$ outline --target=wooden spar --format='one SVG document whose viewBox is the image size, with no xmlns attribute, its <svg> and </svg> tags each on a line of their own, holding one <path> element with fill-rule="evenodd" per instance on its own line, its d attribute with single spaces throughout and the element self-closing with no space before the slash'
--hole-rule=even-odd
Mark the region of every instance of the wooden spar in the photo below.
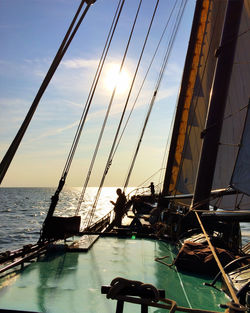
<svg viewBox="0 0 250 313">
<path fill-rule="evenodd" d="M 217 52 L 218 57 L 211 95 L 210 99 L 208 115 L 205 130 L 197 176 L 195 186 L 194 196 L 191 207 L 195 206 L 198 203 L 205 199 L 208 199 L 211 191 L 218 149 L 218 145 L 220 137 L 224 113 L 229 86 L 233 63 L 238 31 L 243 4 L 243 0 L 228 0 L 227 10 L 225 19 L 223 32 L 220 46 Z"/>
<path fill-rule="evenodd" d="M 212 190 L 210 194 L 213 198 L 218 197 L 225 195 L 231 195 L 239 193 L 239 192 L 231 188 L 223 188 L 225 189 Z M 180 195 L 176 195 L 163 197 L 166 199 L 172 200 L 179 199 L 192 199 L 194 195 L 195 194 L 182 194 Z"/>
<path fill-rule="evenodd" d="M 182 85 L 185 87 L 180 90 L 179 100 L 176 113 L 171 142 L 166 171 L 165 175 L 163 188 L 162 195 L 165 196 L 169 194 L 169 190 L 173 167 L 175 160 L 175 154 L 179 133 L 180 125 L 182 121 L 183 109 L 185 104 L 186 98 L 186 93 L 188 86 L 188 82 L 190 78 L 195 50 L 198 33 L 200 25 L 200 19 L 203 6 L 203 1 L 197 1 L 196 4 L 193 22 L 190 38 L 184 69 L 182 80 Z"/>
</svg>

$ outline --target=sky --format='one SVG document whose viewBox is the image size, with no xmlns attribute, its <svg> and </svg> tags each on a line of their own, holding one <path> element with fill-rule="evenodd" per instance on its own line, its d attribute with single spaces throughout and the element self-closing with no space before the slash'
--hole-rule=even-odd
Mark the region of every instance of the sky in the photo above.
<svg viewBox="0 0 250 313">
<path fill-rule="evenodd" d="M 69 152 L 88 94 L 117 5 L 119 0 L 97 0 L 90 8 L 43 97 L 15 156 L 2 183 L 1 187 L 44 187 L 57 186 Z M 2 159 L 20 126 L 53 59 L 81 0 L 0 0 L 0 38 L 1 42 L 0 57 L 0 158 Z M 149 179 L 159 184 L 162 180 L 164 173 L 162 169 L 167 163 L 163 159 L 168 140 L 179 89 L 195 4 L 195 0 L 187 0 L 185 12 L 168 63 L 142 142 L 129 185 L 138 186 Z M 83 131 L 66 183 L 69 186 L 80 186 L 84 184 L 116 79 L 115 70 L 119 69 L 139 0 L 126 0 L 110 49 Z M 156 1 L 143 0 L 133 36 L 127 54 L 122 75 L 120 79 L 88 186 L 98 186 L 102 177 L 107 159 L 127 96 L 150 20 Z M 169 35 L 168 31 L 158 51 L 114 158 L 113 162 L 105 181 L 105 186 L 123 186 L 139 137 L 156 84 L 160 68 L 167 46 Z M 132 107 L 152 57 L 175 1 L 171 0 L 160 0 L 156 15 L 127 108 Z M 125 115 L 126 120 L 129 110 Z"/>
</svg>

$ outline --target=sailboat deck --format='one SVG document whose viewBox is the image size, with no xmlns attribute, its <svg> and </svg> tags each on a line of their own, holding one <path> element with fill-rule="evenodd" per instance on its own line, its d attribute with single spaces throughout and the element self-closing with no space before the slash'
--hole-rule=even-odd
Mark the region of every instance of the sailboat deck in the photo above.
<svg viewBox="0 0 250 313">
<path fill-rule="evenodd" d="M 74 251 L 82 252 L 86 252 L 89 250 L 99 237 L 98 235 L 85 235 L 80 238 L 80 239 L 75 241 L 71 244 L 68 246 L 67 250 L 73 252 Z"/>
<path fill-rule="evenodd" d="M 29 265 L 22 270 L 13 272 L 1 278 L 0 301 L 0 308 L 5 309 L 55 313 L 60 312 L 96 312 L 110 313 L 115 312 L 116 301 L 108 299 L 101 292 L 101 285 L 108 285 L 116 276 L 152 284 L 158 288 L 166 290 L 166 297 L 173 299 L 181 306 L 218 311 L 222 309 L 215 307 L 212 303 L 221 303 L 225 304 L 228 300 L 223 293 L 218 290 L 202 285 L 207 280 L 203 277 L 196 277 L 181 273 L 155 261 L 157 257 L 169 256 L 166 262 L 171 263 L 175 255 L 175 248 L 169 244 L 159 241 L 135 239 L 121 239 L 113 237 L 100 237 L 88 252 L 60 252 L 50 253 Z M 139 312 L 140 308 L 135 305 L 126 303 L 124 312 Z M 148 312 L 155 312 L 156 308 L 151 308 Z M 165 310 L 157 310 L 157 312 L 165 312 Z"/>
</svg>

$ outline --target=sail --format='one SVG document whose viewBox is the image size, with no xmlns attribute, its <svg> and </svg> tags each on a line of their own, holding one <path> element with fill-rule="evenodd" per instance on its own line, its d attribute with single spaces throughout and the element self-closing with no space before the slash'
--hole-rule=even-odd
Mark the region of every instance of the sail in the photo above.
<svg viewBox="0 0 250 313">
<path fill-rule="evenodd" d="M 250 122 L 249 117 L 246 118 L 248 109 L 249 97 L 250 75 L 250 16 L 250 2 L 245 0 L 242 10 L 239 31 L 237 37 L 237 41 L 228 95 L 224 115 L 222 130 L 220 139 L 216 165 L 213 182 L 213 189 L 226 188 L 229 184 L 235 166 L 234 174 L 232 180 L 232 186 L 236 189 L 246 194 L 250 195 L 250 181 L 246 175 L 250 173 L 248 164 L 250 159 L 249 156 L 249 128 Z M 235 206 L 235 199 L 230 197 L 231 201 L 224 199 L 224 206 Z M 250 199 L 245 197 L 244 201 L 249 203 Z M 239 152 L 239 155 L 236 167 L 235 163 Z M 241 152 L 238 151 L 241 145 Z M 243 136 L 242 135 L 244 128 L 245 130 Z"/>
<path fill-rule="evenodd" d="M 196 171 L 199 160 L 201 145 L 201 133 L 204 129 L 213 77 L 216 61 L 214 54 L 219 45 L 222 31 L 226 5 L 226 1 L 214 1 L 204 0 L 202 1 L 197 1 L 194 19 L 191 34 L 179 98 L 177 106 L 177 110 L 167 168 L 163 191 L 163 194 L 167 195 L 184 194 L 193 193 L 196 176 Z M 185 200 L 187 203 L 191 200 Z"/>
<path fill-rule="evenodd" d="M 193 194 L 201 150 L 202 142 L 202 133 L 205 128 L 206 119 L 211 90 L 216 66 L 215 50 L 219 48 L 222 34 L 227 5 L 227 1 L 198 1 L 196 6 L 195 15 L 199 16 L 199 26 L 193 24 L 186 63 L 177 108 L 177 112 L 174 127 L 163 192 L 164 195 Z M 250 1 L 244 0 L 238 33 L 233 35 L 237 40 L 229 88 L 227 96 L 217 157 L 212 186 L 212 190 L 223 189 L 229 186 L 238 153 L 247 112 L 249 97 L 250 75 L 249 49 L 250 37 L 249 31 L 250 27 Z M 222 198 L 221 205 L 227 207 L 235 207 L 235 195 Z M 182 203 L 189 204 L 191 198 L 186 198 Z M 250 199 L 245 196 L 244 202 L 249 203 Z M 236 187 L 234 179 L 231 184 Z M 239 163 L 242 158 L 238 157 Z M 238 177 L 236 180 L 242 179 Z"/>
<path fill-rule="evenodd" d="M 247 115 L 241 143 L 237 159 L 232 178 L 231 185 L 233 188 L 239 191 L 248 195 L 250 195 L 250 148 L 249 144 L 250 140 L 250 117 L 249 106 L 248 107 L 248 111 Z M 249 100 L 249 104 L 250 106 L 250 98 Z"/>
</svg>

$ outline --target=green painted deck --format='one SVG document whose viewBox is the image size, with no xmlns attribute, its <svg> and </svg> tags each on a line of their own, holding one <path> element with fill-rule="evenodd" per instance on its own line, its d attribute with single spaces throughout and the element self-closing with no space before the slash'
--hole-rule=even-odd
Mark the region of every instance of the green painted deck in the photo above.
<svg viewBox="0 0 250 313">
<path fill-rule="evenodd" d="M 203 285 L 205 279 L 177 272 L 160 263 L 154 261 L 155 258 L 170 255 L 166 262 L 171 263 L 174 256 L 173 247 L 163 242 L 141 239 L 99 238 L 88 252 L 71 252 L 50 254 L 31 264 L 22 270 L 1 278 L 0 283 L 0 309 L 14 309 L 53 313 L 81 313 L 115 313 L 116 301 L 106 299 L 106 296 L 101 294 L 101 285 L 108 285 L 117 276 L 155 285 L 159 289 L 165 289 L 167 298 L 175 299 L 178 305 L 188 307 L 223 311 L 215 303 L 224 303 L 229 302 L 223 293 L 212 288 Z M 140 312 L 140 306 L 126 303 L 124 313 Z M 150 307 L 149 312 L 166 312 L 166 311 Z"/>
</svg>

